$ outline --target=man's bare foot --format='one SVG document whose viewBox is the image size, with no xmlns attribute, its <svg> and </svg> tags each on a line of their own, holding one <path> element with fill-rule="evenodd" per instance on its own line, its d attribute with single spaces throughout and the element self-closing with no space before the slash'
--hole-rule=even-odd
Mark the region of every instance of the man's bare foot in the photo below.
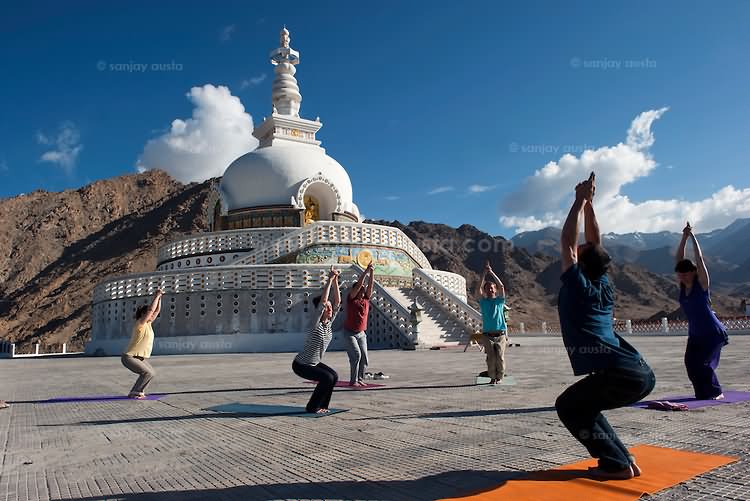
<svg viewBox="0 0 750 501">
<path fill-rule="evenodd" d="M 494 384 L 501 384 L 503 380 L 503 378 L 498 378 L 500 379 L 496 379 Z"/>
<path fill-rule="evenodd" d="M 497 380 L 493 378 L 491 379 L 490 380 L 489 384 L 496 384 Z"/>
<path fill-rule="evenodd" d="M 314 412 L 317 414 L 325 414 L 329 413 L 329 410 L 327 408 L 323 409 L 321 408 Z"/>
<path fill-rule="evenodd" d="M 604 470 L 599 467 L 591 468 L 588 469 L 589 476 L 597 480 L 626 480 L 630 479 L 634 477 L 634 473 L 631 467 L 629 465 L 627 468 L 617 471 L 612 472 Z"/>
<path fill-rule="evenodd" d="M 714 400 L 721 400 L 725 398 L 725 395 L 722 393 L 717 396 L 712 398 Z"/>
<path fill-rule="evenodd" d="M 0 409 L 2 409 L 9 408 L 9 404 L 7 404 L 4 400 L 0 400 Z"/>
</svg>

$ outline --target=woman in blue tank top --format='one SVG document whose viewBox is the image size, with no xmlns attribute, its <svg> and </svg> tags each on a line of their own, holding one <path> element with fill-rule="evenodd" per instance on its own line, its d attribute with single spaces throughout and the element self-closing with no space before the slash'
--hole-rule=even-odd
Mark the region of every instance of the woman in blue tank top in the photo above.
<svg viewBox="0 0 750 501">
<path fill-rule="evenodd" d="M 679 301 L 688 321 L 688 340 L 685 355 L 685 364 L 689 378 L 694 387 L 696 399 L 720 399 L 724 398 L 715 370 L 718 366 L 722 347 L 729 343 L 726 329 L 716 316 L 711 307 L 709 288 L 709 277 L 698 242 L 688 221 L 683 234 L 676 256 L 677 263 L 675 268 L 680 287 Z M 688 239 L 692 240 L 696 263 L 685 258 L 685 247 Z"/>
</svg>

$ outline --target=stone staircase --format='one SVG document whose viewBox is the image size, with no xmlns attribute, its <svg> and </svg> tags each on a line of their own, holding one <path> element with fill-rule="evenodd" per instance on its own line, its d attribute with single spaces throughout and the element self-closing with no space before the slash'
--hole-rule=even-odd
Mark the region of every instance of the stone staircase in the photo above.
<svg viewBox="0 0 750 501">
<path fill-rule="evenodd" d="M 386 291 L 397 301 L 406 308 L 410 308 L 415 298 L 422 309 L 422 321 L 419 325 L 419 348 L 454 346 L 464 343 L 468 340 L 470 333 L 465 326 L 446 312 L 433 300 L 426 294 L 418 289 L 407 288 L 385 287 Z"/>
</svg>

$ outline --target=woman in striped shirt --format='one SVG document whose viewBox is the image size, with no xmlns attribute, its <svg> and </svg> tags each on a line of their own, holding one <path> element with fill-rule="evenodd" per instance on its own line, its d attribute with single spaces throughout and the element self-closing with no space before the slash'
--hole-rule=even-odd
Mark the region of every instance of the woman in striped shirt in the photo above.
<svg viewBox="0 0 750 501">
<path fill-rule="evenodd" d="M 318 383 L 306 407 L 307 412 L 314 413 L 327 413 L 332 393 L 338 378 L 336 371 L 321 362 L 322 358 L 332 338 L 332 324 L 339 310 L 341 299 L 338 279 L 340 274 L 332 266 L 329 275 L 329 279 L 321 295 L 313 299 L 313 303 L 317 311 L 315 323 L 307 337 L 303 350 L 295 357 L 292 367 L 295 374 L 307 380 L 317 381 Z M 329 295 L 333 287 L 333 304 L 329 300 Z"/>
</svg>

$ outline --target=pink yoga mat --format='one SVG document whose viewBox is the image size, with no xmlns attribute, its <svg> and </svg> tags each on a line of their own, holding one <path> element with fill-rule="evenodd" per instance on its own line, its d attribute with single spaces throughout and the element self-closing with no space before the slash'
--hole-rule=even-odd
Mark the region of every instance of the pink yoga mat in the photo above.
<svg viewBox="0 0 750 501">
<path fill-rule="evenodd" d="M 663 398 L 659 398 L 658 401 L 666 401 L 684 404 L 690 409 L 702 408 L 702 407 L 750 401 L 750 392 L 736 391 L 724 391 L 725 398 L 721 400 L 698 400 L 691 396 L 668 396 Z M 649 403 L 653 400 L 642 401 L 632 405 L 630 407 L 644 408 L 648 408 Z"/>
<path fill-rule="evenodd" d="M 366 383 L 366 387 L 356 387 L 350 386 L 348 382 L 343 381 L 339 381 L 334 385 L 337 387 L 344 388 L 348 388 L 354 390 L 365 390 L 378 387 L 383 387 L 386 385 L 382 384 L 370 383 Z M 305 383 L 313 384 L 317 384 L 317 381 L 312 381 L 306 380 Z"/>
</svg>

